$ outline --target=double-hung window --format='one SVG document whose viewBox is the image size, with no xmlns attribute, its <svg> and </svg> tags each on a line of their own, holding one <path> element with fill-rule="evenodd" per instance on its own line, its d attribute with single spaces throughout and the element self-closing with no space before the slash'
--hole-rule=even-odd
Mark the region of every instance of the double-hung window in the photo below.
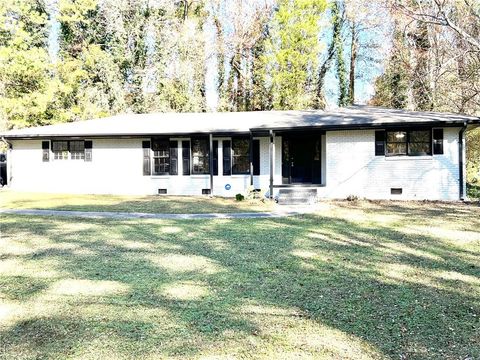
<svg viewBox="0 0 480 360">
<path fill-rule="evenodd" d="M 68 160 L 69 155 L 68 146 L 68 141 L 52 141 L 52 149 L 54 157 L 54 160 Z"/>
<path fill-rule="evenodd" d="M 168 139 L 152 139 L 153 161 L 153 175 L 162 175 L 169 174 L 170 170 L 170 145 Z"/>
<path fill-rule="evenodd" d="M 70 158 L 73 160 L 84 160 L 85 158 L 85 143 L 82 139 L 81 141 L 69 141 Z"/>
<path fill-rule="evenodd" d="M 191 141 L 192 170 L 192 174 L 209 174 L 209 144 L 207 138 L 193 138 Z"/>
<path fill-rule="evenodd" d="M 249 138 L 243 137 L 232 138 L 232 174 L 250 174 L 250 142 Z"/>
<path fill-rule="evenodd" d="M 83 160 L 88 162 L 92 162 L 92 141 L 78 140 L 51 140 L 51 148 L 53 155 L 53 160 Z M 49 145 L 49 141 L 42 141 L 42 146 L 43 154 L 42 158 L 44 162 L 48 162 L 50 160 Z"/>
</svg>

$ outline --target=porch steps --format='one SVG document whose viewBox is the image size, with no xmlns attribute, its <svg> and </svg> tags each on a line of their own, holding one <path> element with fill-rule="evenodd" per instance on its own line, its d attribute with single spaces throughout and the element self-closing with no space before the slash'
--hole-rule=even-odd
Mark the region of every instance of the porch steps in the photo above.
<svg viewBox="0 0 480 360">
<path fill-rule="evenodd" d="M 278 204 L 285 205 L 303 205 L 312 204 L 316 202 L 317 198 L 317 189 L 313 188 L 283 188 L 279 189 L 279 193 L 277 199 Z"/>
</svg>

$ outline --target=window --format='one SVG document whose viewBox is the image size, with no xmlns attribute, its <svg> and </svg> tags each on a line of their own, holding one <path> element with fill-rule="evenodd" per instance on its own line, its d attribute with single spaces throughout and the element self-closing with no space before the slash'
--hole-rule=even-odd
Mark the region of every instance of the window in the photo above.
<svg viewBox="0 0 480 360">
<path fill-rule="evenodd" d="M 402 130 L 386 131 L 386 156 L 393 156 L 406 155 L 413 156 L 432 155 L 432 150 L 431 129 L 414 129 L 410 130 Z M 376 145 L 376 153 L 381 150 L 380 139 Z"/>
<path fill-rule="evenodd" d="M 70 158 L 73 160 L 84 160 L 85 158 L 85 149 L 84 142 L 83 140 L 81 141 L 70 141 L 69 144 L 70 154 Z"/>
<path fill-rule="evenodd" d="M 153 175 L 162 175 L 169 174 L 170 166 L 170 153 L 169 140 L 155 139 L 152 140 L 153 160 Z"/>
<path fill-rule="evenodd" d="M 387 155 L 407 155 L 407 131 L 389 131 L 386 138 L 387 144 Z"/>
<path fill-rule="evenodd" d="M 249 138 L 232 138 L 232 174 L 250 174 L 250 165 L 249 142 L 250 144 Z"/>
<path fill-rule="evenodd" d="M 53 154 L 53 159 L 56 160 L 77 160 L 92 161 L 92 141 L 76 140 L 59 140 L 57 141 L 51 141 L 51 145 Z M 48 161 L 49 156 L 48 151 L 46 146 L 49 141 L 44 141 L 46 142 L 42 142 L 43 154 L 43 161 Z"/>
<path fill-rule="evenodd" d="M 433 153 L 437 155 L 437 154 L 440 155 L 444 153 L 443 148 L 443 129 L 433 129 Z"/>
<path fill-rule="evenodd" d="M 52 141 L 52 149 L 54 157 L 54 160 L 67 160 L 68 158 L 68 141 Z"/>
<path fill-rule="evenodd" d="M 195 138 L 197 139 L 192 139 L 191 143 L 192 159 L 192 174 L 209 174 L 209 150 L 208 139 L 204 138 Z"/>
<path fill-rule="evenodd" d="M 413 131 L 408 131 L 408 154 L 416 156 L 423 155 L 431 155 L 431 130 L 417 130 Z"/>
</svg>

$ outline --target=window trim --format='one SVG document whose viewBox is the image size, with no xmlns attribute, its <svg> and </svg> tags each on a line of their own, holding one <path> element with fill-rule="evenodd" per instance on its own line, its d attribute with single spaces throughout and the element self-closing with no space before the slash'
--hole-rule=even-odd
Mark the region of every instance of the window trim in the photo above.
<svg viewBox="0 0 480 360">
<path fill-rule="evenodd" d="M 433 156 L 433 128 L 417 127 L 414 128 L 402 127 L 397 128 L 385 129 L 385 137 L 384 143 L 385 157 L 418 157 Z M 429 141 L 428 143 L 430 147 L 428 153 L 410 154 L 410 133 L 415 131 L 427 131 L 429 135 Z M 406 144 L 406 152 L 401 154 L 392 154 L 388 153 L 388 132 L 406 132 L 405 146 Z"/>
</svg>

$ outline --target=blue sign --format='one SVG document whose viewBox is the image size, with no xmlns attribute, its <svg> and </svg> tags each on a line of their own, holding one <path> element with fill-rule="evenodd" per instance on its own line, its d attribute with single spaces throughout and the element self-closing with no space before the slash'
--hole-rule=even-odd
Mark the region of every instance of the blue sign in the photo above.
<svg viewBox="0 0 480 360">
<path fill-rule="evenodd" d="M 231 189 L 231 185 L 230 184 L 226 184 L 225 187 L 226 190 L 230 190 Z"/>
</svg>

